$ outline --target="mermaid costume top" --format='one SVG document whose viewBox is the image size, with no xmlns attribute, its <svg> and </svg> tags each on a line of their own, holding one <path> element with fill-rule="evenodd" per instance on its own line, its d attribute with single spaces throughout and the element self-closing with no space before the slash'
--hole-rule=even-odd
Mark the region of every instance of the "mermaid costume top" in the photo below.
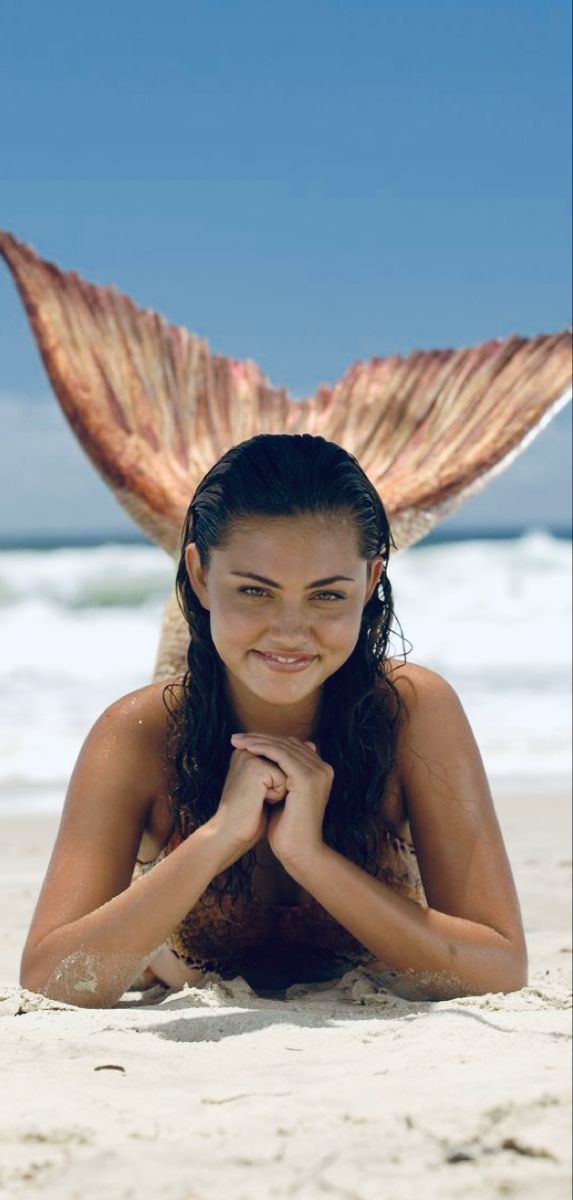
<svg viewBox="0 0 573 1200">
<path fill-rule="evenodd" d="M 171 933 L 164 944 L 188 966 L 204 972 L 213 971 L 227 979 L 260 968 L 267 977 L 295 979 L 322 978 L 375 961 L 377 957 L 346 930 L 310 893 L 305 892 L 301 903 L 269 903 L 255 896 L 240 895 L 234 900 L 227 894 L 219 898 L 209 886 L 189 912 Z M 424 907 L 428 907 L 414 846 L 383 825 L 381 831 L 379 860 L 374 876 L 381 879 L 399 893 Z M 158 855 L 149 862 L 136 861 L 132 882 L 152 869 L 185 839 L 176 829 Z"/>
</svg>

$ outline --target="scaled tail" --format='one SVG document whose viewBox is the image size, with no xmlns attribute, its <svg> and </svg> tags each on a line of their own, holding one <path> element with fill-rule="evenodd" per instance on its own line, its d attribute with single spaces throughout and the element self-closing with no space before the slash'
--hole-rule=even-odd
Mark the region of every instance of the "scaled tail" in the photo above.
<svg viewBox="0 0 573 1200">
<path fill-rule="evenodd" d="M 136 305 L 113 287 L 96 286 L 43 260 L 11 235 L 0 231 L 0 249 L 14 277 L 55 394 L 83 449 L 122 505 L 149 538 L 175 557 L 179 553 L 181 528 L 193 492 L 202 477 L 228 448 L 258 433 L 313 433 L 338 443 L 354 455 L 381 495 L 398 549 L 412 545 L 505 470 L 571 397 L 571 330 L 525 338 L 515 334 L 466 348 L 420 351 L 354 362 L 335 385 L 320 384 L 315 395 L 299 402 L 290 399 L 285 388 L 273 387 L 254 362 L 212 354 L 205 340 Z M 188 633 L 173 597 L 166 612 L 154 677 L 158 679 L 184 671 Z"/>
</svg>

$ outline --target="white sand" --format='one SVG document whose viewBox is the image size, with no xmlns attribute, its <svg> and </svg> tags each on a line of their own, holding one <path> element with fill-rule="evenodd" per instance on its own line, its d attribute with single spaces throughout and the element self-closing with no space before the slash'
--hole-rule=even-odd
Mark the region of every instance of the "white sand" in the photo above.
<svg viewBox="0 0 573 1200">
<path fill-rule="evenodd" d="M 56 1004 L 17 988 L 19 957 L 57 829 L 56 816 L 0 817 L 3 854 L 0 887 L 0 1040 L 2 1087 L 0 1094 L 0 1195 L 10 1197 L 41 1195 L 59 1200 L 119 1199 L 151 1196 L 166 1200 L 247 1200 L 280 1197 L 404 1200 L 515 1196 L 522 1200 L 556 1200 L 570 1196 L 571 879 L 570 796 L 564 788 L 537 795 L 517 787 L 495 791 L 496 804 L 522 904 L 530 957 L 530 984 L 520 992 L 429 1003 L 407 1001 L 381 990 L 361 971 L 351 972 L 335 985 L 294 987 L 285 1001 L 259 998 L 241 978 L 226 984 L 214 977 L 200 990 L 130 992 L 112 1009 L 87 1010 Z"/>
</svg>

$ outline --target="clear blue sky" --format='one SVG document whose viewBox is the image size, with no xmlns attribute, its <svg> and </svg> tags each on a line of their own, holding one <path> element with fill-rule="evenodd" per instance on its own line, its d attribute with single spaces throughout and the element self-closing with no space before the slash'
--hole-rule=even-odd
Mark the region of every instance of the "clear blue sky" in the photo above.
<svg viewBox="0 0 573 1200">
<path fill-rule="evenodd" d="M 557 331 L 571 324 L 571 128 L 570 5 L 563 0 L 421 0 L 304 0 L 283 5 L 239 0 L 157 3 L 98 0 L 98 4 L 7 0 L 0 12 L 0 224 L 34 246 L 40 254 L 98 283 L 113 283 L 136 301 L 206 337 L 213 351 L 256 360 L 273 384 L 284 384 L 295 398 L 312 394 L 321 381 L 333 383 L 356 358 L 435 347 L 460 347 L 492 337 Z M 127 529 L 132 527 L 76 445 L 50 391 L 9 274 L 0 267 L 0 472 L 12 497 L 8 519 L 3 499 L 0 532 L 70 526 Z M 570 414 L 564 413 L 487 493 L 464 507 L 459 519 L 480 521 L 529 507 L 567 524 Z"/>
</svg>

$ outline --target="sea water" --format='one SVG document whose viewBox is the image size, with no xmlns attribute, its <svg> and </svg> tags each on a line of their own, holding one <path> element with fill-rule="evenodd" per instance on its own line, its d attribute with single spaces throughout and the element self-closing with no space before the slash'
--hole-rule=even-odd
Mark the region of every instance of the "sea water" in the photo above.
<svg viewBox="0 0 573 1200">
<path fill-rule="evenodd" d="M 569 785 L 571 773 L 571 542 L 538 530 L 508 540 L 482 539 L 415 546 L 392 556 L 388 573 L 394 589 L 395 610 L 405 638 L 408 659 L 439 672 L 455 687 L 470 722 L 493 786 L 523 781 L 529 786 Z M 0 550 L 0 809 L 60 811 L 71 772 L 83 741 L 96 718 L 112 700 L 152 681 L 164 605 L 174 586 L 175 564 L 162 550 L 148 544 L 107 545 Z M 397 625 L 390 646 L 392 655 L 403 654 Z"/>
</svg>

